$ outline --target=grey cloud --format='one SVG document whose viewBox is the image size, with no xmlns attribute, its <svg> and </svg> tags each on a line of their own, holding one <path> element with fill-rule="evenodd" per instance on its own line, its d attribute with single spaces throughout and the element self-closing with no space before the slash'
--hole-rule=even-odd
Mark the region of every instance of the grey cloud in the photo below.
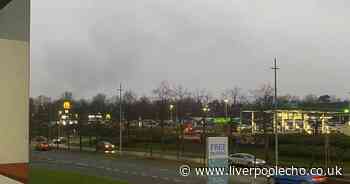
<svg viewBox="0 0 350 184">
<path fill-rule="evenodd" d="M 342 79 L 350 77 L 347 70 L 350 66 L 348 50 L 350 42 L 348 35 L 350 27 L 346 22 L 350 15 L 346 8 L 349 3 L 341 0 L 333 1 L 318 0 L 310 1 L 290 1 L 268 0 L 264 1 L 222 0 L 190 0 L 186 1 L 162 0 L 99 1 L 66 0 L 70 3 L 41 1 L 33 4 L 32 31 L 32 95 L 47 94 L 55 97 L 64 90 L 71 90 L 78 96 L 90 96 L 97 92 L 113 93 L 119 82 L 126 83 L 127 87 L 139 93 L 148 93 L 163 79 L 183 84 L 190 89 L 207 88 L 217 94 L 223 89 L 237 85 L 245 89 L 255 88 L 264 83 L 272 82 L 272 71 L 269 69 L 272 63 L 273 57 L 277 56 L 282 68 L 279 75 L 281 92 L 299 95 L 328 93 L 343 96 L 348 92 Z"/>
</svg>

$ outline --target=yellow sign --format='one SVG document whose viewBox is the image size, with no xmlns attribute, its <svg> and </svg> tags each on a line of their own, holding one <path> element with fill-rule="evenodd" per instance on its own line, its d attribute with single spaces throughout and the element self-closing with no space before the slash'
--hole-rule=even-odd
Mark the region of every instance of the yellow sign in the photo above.
<svg viewBox="0 0 350 184">
<path fill-rule="evenodd" d="M 111 119 L 111 115 L 110 114 L 106 114 L 106 119 L 109 120 Z"/>
<path fill-rule="evenodd" d="M 71 107 L 71 105 L 69 101 L 65 101 L 63 105 L 64 109 L 70 109 Z"/>
</svg>

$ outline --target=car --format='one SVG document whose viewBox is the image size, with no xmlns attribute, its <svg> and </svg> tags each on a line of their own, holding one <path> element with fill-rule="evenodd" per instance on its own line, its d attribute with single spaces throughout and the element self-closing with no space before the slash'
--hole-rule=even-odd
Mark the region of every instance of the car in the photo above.
<svg viewBox="0 0 350 184">
<path fill-rule="evenodd" d="M 42 151 L 49 151 L 50 149 L 50 145 L 46 142 L 41 142 L 37 144 L 35 148 L 37 149 L 35 150 Z"/>
<path fill-rule="evenodd" d="M 116 146 L 107 141 L 101 141 L 97 143 L 96 147 L 96 151 L 99 152 L 105 153 L 108 154 L 112 154 L 116 153 Z"/>
<path fill-rule="evenodd" d="M 245 124 L 241 124 L 237 126 L 237 131 L 249 130 L 253 127 L 251 125 Z"/>
<path fill-rule="evenodd" d="M 327 128 L 329 133 L 341 133 L 341 130 L 342 126 L 336 125 L 329 125 L 329 126 L 325 128 Z"/>
<path fill-rule="evenodd" d="M 43 136 L 38 136 L 33 139 L 35 142 L 46 142 L 47 140 L 47 138 Z"/>
<path fill-rule="evenodd" d="M 67 138 L 65 137 L 59 137 L 61 143 L 66 143 L 67 142 Z"/>
<path fill-rule="evenodd" d="M 58 137 L 60 138 L 52 139 L 52 143 L 56 144 L 60 144 L 65 143 L 67 142 L 65 137 Z"/>
<path fill-rule="evenodd" d="M 310 175 L 300 176 L 294 176 L 280 175 L 276 175 L 278 176 L 273 176 L 269 178 L 269 184 L 317 184 L 326 183 L 328 178 L 325 176 Z"/>
<path fill-rule="evenodd" d="M 246 153 L 234 153 L 236 154 L 231 154 L 229 157 L 229 164 L 232 165 L 237 165 L 251 167 L 261 167 L 265 165 L 266 163 L 266 161 L 255 157 L 256 156 Z"/>
<path fill-rule="evenodd" d="M 60 138 L 56 139 L 54 139 L 53 138 L 52 143 L 57 144 L 61 144 L 62 142 Z"/>
</svg>

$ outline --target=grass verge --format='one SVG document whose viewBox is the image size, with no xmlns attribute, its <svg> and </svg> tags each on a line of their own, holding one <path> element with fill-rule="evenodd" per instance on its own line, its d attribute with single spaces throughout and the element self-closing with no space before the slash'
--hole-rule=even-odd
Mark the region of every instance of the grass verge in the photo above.
<svg viewBox="0 0 350 184">
<path fill-rule="evenodd" d="M 111 179 L 102 177 L 89 176 L 76 173 L 72 172 L 53 170 L 38 168 L 31 168 L 30 173 L 30 179 L 29 184 L 63 184 L 61 183 L 68 184 L 78 184 L 76 183 L 83 184 L 128 184 L 124 182 L 115 181 Z"/>
</svg>

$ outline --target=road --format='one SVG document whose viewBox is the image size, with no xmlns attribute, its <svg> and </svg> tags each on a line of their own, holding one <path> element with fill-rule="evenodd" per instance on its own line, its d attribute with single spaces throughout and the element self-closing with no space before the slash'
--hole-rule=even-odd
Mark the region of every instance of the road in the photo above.
<svg viewBox="0 0 350 184">
<path fill-rule="evenodd" d="M 156 160 L 130 156 L 116 156 L 118 155 L 111 156 L 102 154 L 87 152 L 78 152 L 56 151 L 43 152 L 33 151 L 31 155 L 31 167 L 40 167 L 52 169 L 59 169 L 78 172 L 90 175 L 110 177 L 117 180 L 126 181 L 132 184 L 201 184 L 206 183 L 206 177 L 192 176 L 184 177 L 179 175 L 178 169 L 183 163 L 165 160 Z M 230 177 L 230 183 L 241 184 L 251 184 L 254 179 L 247 177 Z M 255 180 L 255 184 L 262 184 L 266 182 L 262 177 Z"/>
</svg>

